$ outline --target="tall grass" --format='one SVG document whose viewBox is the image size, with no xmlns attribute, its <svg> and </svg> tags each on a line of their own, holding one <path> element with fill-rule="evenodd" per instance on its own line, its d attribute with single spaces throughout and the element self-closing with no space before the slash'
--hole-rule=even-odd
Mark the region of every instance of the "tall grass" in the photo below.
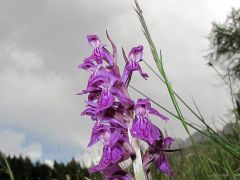
<svg viewBox="0 0 240 180">
<path fill-rule="evenodd" d="M 238 177 L 237 171 L 240 170 L 235 168 L 236 164 L 240 164 L 240 147 L 238 142 L 239 132 L 239 128 L 238 122 L 235 128 L 237 133 L 237 135 L 232 142 L 230 141 L 229 136 L 225 136 L 220 134 L 209 125 L 198 109 L 196 102 L 197 113 L 174 91 L 172 86 L 165 71 L 162 56 L 161 51 L 158 52 L 156 47 L 152 39 L 143 15 L 143 12 L 138 4 L 137 0 L 134 0 L 136 6 L 135 10 L 139 18 L 142 28 L 143 33 L 148 43 L 154 60 L 158 70 L 156 73 L 151 66 L 146 62 L 144 61 L 147 66 L 166 86 L 173 105 L 175 109 L 176 113 L 171 112 L 149 97 L 133 87 L 132 88 L 139 93 L 144 96 L 149 98 L 152 102 L 172 115 L 179 120 L 180 120 L 192 143 L 192 149 L 191 153 L 185 153 L 186 157 L 185 160 L 192 164 L 193 164 L 194 170 L 191 165 L 190 168 L 182 169 L 182 172 L 188 176 L 185 177 L 197 177 L 197 179 L 202 179 L 224 178 L 236 179 Z M 179 100 L 199 121 L 206 128 L 199 128 L 199 126 L 190 123 L 187 119 L 183 114 L 179 105 Z M 203 145 L 199 146 L 199 144 L 195 142 L 191 135 L 189 131 L 189 127 L 197 131 L 207 138 L 209 143 L 207 146 Z M 212 150 L 208 152 L 209 145 L 211 145 L 215 146 Z M 235 115 L 236 121 L 239 122 L 239 117 Z M 201 176 L 199 176 L 199 172 L 201 172 Z M 191 176 L 188 175 L 192 172 Z M 218 156 L 212 156 L 216 154 Z M 233 94 L 231 93 L 233 99 Z M 231 83 L 230 88 L 231 90 Z M 234 112 L 235 114 L 235 107 Z"/>
</svg>

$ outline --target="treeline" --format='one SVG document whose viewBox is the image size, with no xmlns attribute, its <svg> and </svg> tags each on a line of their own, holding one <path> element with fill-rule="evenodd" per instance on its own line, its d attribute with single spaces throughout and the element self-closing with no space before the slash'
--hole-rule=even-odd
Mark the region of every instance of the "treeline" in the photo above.
<svg viewBox="0 0 240 180">
<path fill-rule="evenodd" d="M 15 157 L 7 157 L 7 159 L 13 173 L 14 177 L 15 180 L 69 180 L 80 180 L 85 179 L 92 178 L 87 169 L 80 166 L 80 164 L 74 159 L 73 159 L 69 162 L 67 164 L 61 163 L 54 161 L 53 168 L 48 165 L 44 163 L 39 162 L 33 163 L 29 158 L 17 157 L 13 156 Z M 10 179 L 8 175 L 4 170 L 5 169 L 0 169 L 0 180 L 6 180 Z M 97 178 L 95 174 L 93 178 L 93 180 Z M 0 165 L 1 167 L 1 163 L 0 161 Z"/>
</svg>

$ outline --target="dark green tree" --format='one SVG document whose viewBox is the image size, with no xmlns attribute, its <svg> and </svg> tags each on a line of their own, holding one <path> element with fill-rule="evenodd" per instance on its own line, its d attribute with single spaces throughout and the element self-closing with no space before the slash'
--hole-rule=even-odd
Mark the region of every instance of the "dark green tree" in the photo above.
<svg viewBox="0 0 240 180">
<path fill-rule="evenodd" d="M 51 178 L 50 179 L 52 172 L 52 170 L 48 165 L 40 163 L 41 162 L 36 162 L 35 166 L 32 172 L 32 177 L 29 179 L 34 178 L 32 179 L 46 180 L 50 180 Z"/>
<path fill-rule="evenodd" d="M 211 45 L 211 51 L 208 57 L 209 57 L 210 63 L 216 63 L 227 72 L 229 71 L 230 75 L 235 79 L 233 80 L 240 80 L 240 9 L 232 9 L 231 13 L 229 15 L 224 23 L 213 23 L 211 32 L 209 38 Z"/>
<path fill-rule="evenodd" d="M 211 51 L 207 57 L 209 61 L 209 65 L 213 67 L 216 65 L 223 69 L 225 73 L 223 76 L 221 76 L 230 88 L 234 106 L 234 112 L 238 121 L 240 114 L 240 9 L 232 9 L 231 13 L 228 16 L 224 23 L 216 23 L 216 22 L 212 24 L 212 30 L 209 36 L 210 46 Z"/>
<path fill-rule="evenodd" d="M 66 166 L 66 172 L 71 178 L 72 179 L 76 180 L 85 179 L 83 178 L 89 176 L 87 169 L 85 169 L 81 168 L 80 164 L 73 158 Z"/>
<path fill-rule="evenodd" d="M 54 162 L 54 167 L 53 167 L 54 169 L 53 178 L 55 178 L 59 180 L 65 180 L 66 178 L 66 168 L 64 164 L 63 163 L 59 163 L 55 161 Z"/>
<path fill-rule="evenodd" d="M 6 158 L 10 165 L 14 175 L 15 180 L 69 180 L 67 179 L 75 180 L 80 180 L 88 178 L 95 180 L 95 179 L 100 180 L 102 176 L 99 174 L 93 175 L 93 176 L 89 174 L 88 169 L 86 168 L 81 167 L 80 163 L 75 160 L 74 157 L 69 163 L 65 164 L 61 162 L 54 161 L 54 163 L 53 167 L 50 167 L 44 163 L 38 161 L 34 163 L 28 158 L 29 157 L 23 158 L 22 156 L 16 157 L 17 156 L 10 157 L 10 156 Z M 9 175 L 5 169 L 4 168 L 0 168 L 0 176 L 0 180 L 10 180 Z M 0 160 L 0 167 L 1 167 L 2 163 Z"/>
</svg>

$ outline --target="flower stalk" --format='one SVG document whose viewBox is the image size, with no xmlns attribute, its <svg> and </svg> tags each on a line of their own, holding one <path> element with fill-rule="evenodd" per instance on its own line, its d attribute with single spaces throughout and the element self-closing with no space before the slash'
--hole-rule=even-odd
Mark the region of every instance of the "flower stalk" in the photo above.
<svg viewBox="0 0 240 180">
<path fill-rule="evenodd" d="M 146 178 L 146 174 L 145 174 L 142 162 L 143 162 L 142 160 L 142 156 L 140 147 L 138 139 L 132 137 L 130 131 L 131 126 L 130 128 L 129 126 L 128 130 L 128 134 L 131 145 L 135 152 L 135 155 L 132 160 L 133 166 L 133 168 L 135 179 L 140 180 L 144 180 L 148 179 Z"/>
</svg>

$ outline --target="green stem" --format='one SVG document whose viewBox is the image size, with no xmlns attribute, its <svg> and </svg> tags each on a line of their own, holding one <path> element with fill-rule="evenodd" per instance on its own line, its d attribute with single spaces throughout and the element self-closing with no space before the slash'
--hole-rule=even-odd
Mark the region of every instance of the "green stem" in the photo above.
<svg viewBox="0 0 240 180">
<path fill-rule="evenodd" d="M 143 32 L 149 44 L 153 57 L 154 60 L 160 73 L 162 76 L 165 82 L 171 99 L 175 109 L 186 131 L 189 136 L 191 143 L 193 144 L 194 150 L 196 153 L 202 165 L 206 176 L 207 176 L 207 171 L 201 158 L 198 152 L 194 141 L 189 131 L 185 120 L 178 104 L 176 100 L 174 92 L 172 86 L 169 81 L 165 72 L 163 65 L 161 51 L 159 56 L 156 47 L 153 42 L 150 34 L 148 29 L 144 18 L 142 14 L 142 11 L 139 6 L 137 0 L 133 0 L 135 1 L 136 8 L 135 10 L 139 17 L 143 30 Z"/>
</svg>

